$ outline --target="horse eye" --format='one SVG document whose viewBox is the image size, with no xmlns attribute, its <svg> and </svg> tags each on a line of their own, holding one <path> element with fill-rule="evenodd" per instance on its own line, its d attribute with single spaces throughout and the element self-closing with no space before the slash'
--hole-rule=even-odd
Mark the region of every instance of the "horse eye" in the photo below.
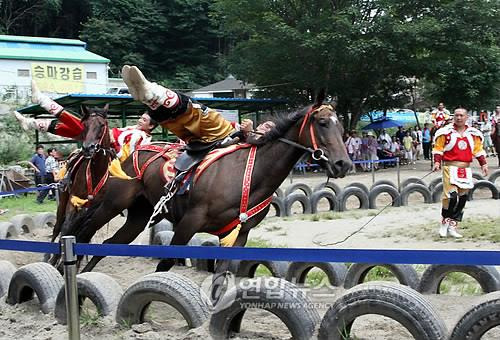
<svg viewBox="0 0 500 340">
<path fill-rule="evenodd" d="M 324 118 L 320 118 L 318 121 L 319 125 L 325 127 L 327 127 L 329 124 L 329 120 Z"/>
</svg>

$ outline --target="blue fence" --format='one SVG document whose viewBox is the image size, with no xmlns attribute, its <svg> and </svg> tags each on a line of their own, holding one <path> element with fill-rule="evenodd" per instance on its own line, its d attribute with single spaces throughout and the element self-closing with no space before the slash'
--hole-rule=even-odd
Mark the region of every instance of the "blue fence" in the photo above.
<svg viewBox="0 0 500 340">
<path fill-rule="evenodd" d="M 500 265 L 500 251 L 488 250 L 481 251 L 463 250 L 392 250 L 370 249 L 328 249 L 306 248 L 260 248 L 238 247 L 229 248 L 219 247 L 187 246 L 162 246 L 140 245 L 106 244 L 83 244 L 77 243 L 74 248 L 76 255 L 123 256 L 165 258 L 189 258 L 212 259 L 253 260 L 308 262 L 344 262 L 367 263 L 424 264 L 487 265 Z M 29 252 L 60 254 L 60 247 L 58 243 L 11 240 L 0 240 L 0 250 L 22 251 Z"/>
</svg>

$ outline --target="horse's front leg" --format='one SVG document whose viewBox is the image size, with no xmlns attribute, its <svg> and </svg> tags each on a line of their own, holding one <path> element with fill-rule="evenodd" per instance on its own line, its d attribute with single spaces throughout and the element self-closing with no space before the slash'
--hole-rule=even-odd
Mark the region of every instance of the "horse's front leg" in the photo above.
<svg viewBox="0 0 500 340">
<path fill-rule="evenodd" d="M 206 209 L 203 207 L 199 207 L 194 209 L 187 214 L 182 217 L 178 224 L 174 225 L 174 234 L 171 241 L 170 245 L 186 245 L 190 241 L 194 234 L 200 231 L 203 227 L 207 219 L 206 216 Z M 177 259 L 173 258 L 167 258 L 169 259 L 164 259 L 159 262 L 156 269 L 156 272 L 168 271 L 172 268 L 175 263 Z"/>
<path fill-rule="evenodd" d="M 226 278 L 228 274 L 231 275 L 231 273 L 228 273 L 230 266 L 232 260 L 216 260 L 215 272 L 212 277 L 212 284 L 210 294 L 211 304 L 215 307 L 225 292 L 228 288 Z M 242 247 L 246 244 L 249 232 L 249 230 L 239 234 L 233 246 Z"/>
</svg>

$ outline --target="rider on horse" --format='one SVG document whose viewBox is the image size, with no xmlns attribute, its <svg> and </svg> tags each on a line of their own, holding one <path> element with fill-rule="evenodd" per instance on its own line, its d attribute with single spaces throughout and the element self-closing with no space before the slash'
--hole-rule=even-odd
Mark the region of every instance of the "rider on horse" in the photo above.
<svg viewBox="0 0 500 340">
<path fill-rule="evenodd" d="M 40 119 L 28 118 L 17 112 L 14 112 L 15 117 L 20 123 L 22 128 L 27 131 L 33 129 L 42 132 L 48 132 L 52 134 L 77 140 L 81 138 L 84 127 L 80 119 L 66 110 L 60 105 L 39 91 L 34 80 L 32 83 L 32 102 L 38 104 L 45 110 L 56 117 L 55 119 Z M 111 128 L 109 132 L 113 147 L 117 153 L 118 161 L 123 162 L 135 150 L 137 146 L 151 143 L 151 131 L 159 124 L 145 112 L 139 119 L 136 125 L 122 128 Z M 122 178 L 127 176 L 121 169 L 118 162 L 112 162 L 111 168 L 112 172 Z"/>
</svg>

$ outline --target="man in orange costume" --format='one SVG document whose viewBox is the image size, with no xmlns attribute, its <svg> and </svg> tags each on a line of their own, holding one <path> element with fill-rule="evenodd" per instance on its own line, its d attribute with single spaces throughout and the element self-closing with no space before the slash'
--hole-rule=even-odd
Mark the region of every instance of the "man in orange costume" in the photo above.
<svg viewBox="0 0 500 340">
<path fill-rule="evenodd" d="M 460 238 L 463 236 L 457 230 L 458 222 L 462 220 L 463 212 L 468 196 L 468 192 L 473 186 L 470 165 L 475 157 L 481 166 L 483 175 L 487 176 L 488 172 L 488 168 L 483 147 L 483 136 L 480 131 L 472 127 L 467 126 L 468 113 L 464 108 L 459 108 L 454 111 L 454 116 L 453 123 L 445 126 L 436 131 L 433 150 L 434 162 L 433 170 L 436 171 L 442 169 L 443 191 L 442 202 L 442 221 L 439 231 L 440 237 L 445 237 L 449 235 L 455 238 Z"/>
</svg>

